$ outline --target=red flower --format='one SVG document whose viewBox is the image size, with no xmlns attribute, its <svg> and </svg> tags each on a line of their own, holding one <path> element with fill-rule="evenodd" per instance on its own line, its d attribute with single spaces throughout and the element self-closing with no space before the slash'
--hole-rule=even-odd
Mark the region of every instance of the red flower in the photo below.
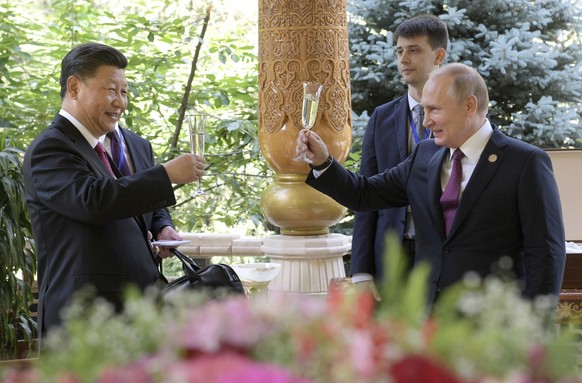
<svg viewBox="0 0 582 383">
<path fill-rule="evenodd" d="M 408 355 L 392 365 L 390 368 L 390 373 L 395 383 L 416 383 L 420 382 L 427 383 L 466 383 L 461 379 L 445 367 L 438 364 L 433 360 L 421 355 Z"/>
</svg>

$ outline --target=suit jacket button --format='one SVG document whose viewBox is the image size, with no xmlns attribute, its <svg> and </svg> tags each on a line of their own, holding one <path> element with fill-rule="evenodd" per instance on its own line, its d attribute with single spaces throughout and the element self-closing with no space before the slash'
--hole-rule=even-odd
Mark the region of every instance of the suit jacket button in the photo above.
<svg viewBox="0 0 582 383">
<path fill-rule="evenodd" d="M 446 246 L 443 250 L 444 255 L 445 254 L 449 254 L 450 253 L 450 249 L 447 247 Z"/>
</svg>

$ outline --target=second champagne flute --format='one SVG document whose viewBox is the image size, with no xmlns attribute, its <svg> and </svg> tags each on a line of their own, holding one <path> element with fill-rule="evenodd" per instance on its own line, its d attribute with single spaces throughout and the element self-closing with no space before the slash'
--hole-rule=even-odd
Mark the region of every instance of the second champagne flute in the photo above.
<svg viewBox="0 0 582 383">
<path fill-rule="evenodd" d="M 187 114 L 185 118 L 188 125 L 189 132 L 189 139 L 190 143 L 191 153 L 201 156 L 204 156 L 205 141 L 206 115 L 202 114 Z M 197 181 L 197 189 L 189 195 L 193 197 L 207 194 L 201 189 L 200 178 Z"/>
</svg>

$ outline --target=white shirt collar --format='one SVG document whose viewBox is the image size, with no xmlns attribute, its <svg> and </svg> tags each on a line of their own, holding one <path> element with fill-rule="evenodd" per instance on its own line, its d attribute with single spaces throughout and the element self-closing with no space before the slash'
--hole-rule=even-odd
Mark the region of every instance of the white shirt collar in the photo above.
<svg viewBox="0 0 582 383">
<path fill-rule="evenodd" d="M 410 94 L 410 92 L 407 93 L 407 94 L 410 111 L 418 104 L 420 103 L 414 99 Z"/>
<path fill-rule="evenodd" d="M 473 134 L 460 148 L 467 158 L 470 161 L 475 164 L 477 163 L 484 149 L 490 138 L 493 133 L 493 129 L 488 119 L 486 119 L 485 123 L 480 127 L 478 131 Z M 451 157 L 456 148 L 450 148 L 449 158 Z"/>
<path fill-rule="evenodd" d="M 117 124 L 115 130 L 117 133 L 121 141 L 122 142 L 123 142 L 123 138 L 119 124 Z M 110 141 L 109 140 L 107 136 L 108 135 L 104 135 L 99 138 L 99 140 L 100 142 L 105 144 L 106 141 Z M 105 146 L 108 147 L 109 143 Z"/>
<path fill-rule="evenodd" d="M 59 114 L 71 122 L 79 131 L 84 137 L 93 149 L 95 147 L 100 139 L 95 138 L 84 125 L 79 122 L 78 120 L 65 110 L 61 109 L 59 112 Z"/>
</svg>

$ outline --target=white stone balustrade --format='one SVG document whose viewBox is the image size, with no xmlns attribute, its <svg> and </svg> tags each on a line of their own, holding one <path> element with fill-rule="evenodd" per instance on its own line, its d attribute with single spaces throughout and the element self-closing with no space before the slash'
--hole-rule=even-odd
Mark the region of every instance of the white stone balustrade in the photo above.
<svg viewBox="0 0 582 383">
<path fill-rule="evenodd" d="M 192 233 L 180 233 L 184 240 L 191 240 L 190 244 L 180 246 L 179 250 L 190 257 L 208 259 L 216 256 L 227 257 L 242 257 L 246 256 L 261 257 L 268 257 L 273 262 L 282 264 L 282 269 L 280 273 L 269 285 L 269 291 L 285 293 L 315 295 L 326 294 L 329 282 L 333 278 L 345 278 L 345 270 L 342 257 L 351 251 L 351 237 L 340 234 L 331 234 L 315 236 L 291 236 L 279 235 L 262 238 L 250 237 L 241 238 L 238 234 Z"/>
</svg>

